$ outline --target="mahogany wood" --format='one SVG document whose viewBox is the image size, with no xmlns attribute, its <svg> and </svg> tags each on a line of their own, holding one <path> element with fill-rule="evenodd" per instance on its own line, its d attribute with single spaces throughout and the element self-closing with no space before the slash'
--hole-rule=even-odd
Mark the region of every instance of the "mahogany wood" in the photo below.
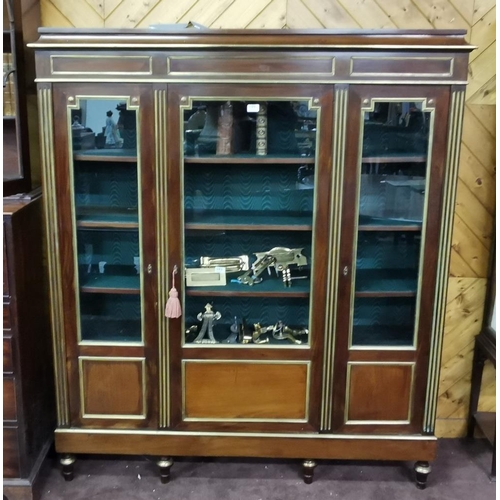
<svg viewBox="0 0 500 500">
<path fill-rule="evenodd" d="M 84 406 L 82 410 L 86 414 L 141 416 L 145 405 L 143 394 L 143 385 L 148 383 L 143 378 L 141 361 L 117 361 L 101 359 L 82 359 L 83 394 Z"/>
<path fill-rule="evenodd" d="M 403 421 L 407 420 L 410 412 L 412 380 L 411 373 L 411 365 L 388 365 L 384 366 L 367 364 L 365 365 L 352 365 L 350 374 L 349 399 L 349 405 L 347 411 L 347 419 L 357 421 L 378 421 L 382 420 Z"/>
<path fill-rule="evenodd" d="M 186 419 L 198 418 L 215 420 L 222 419 L 231 419 L 306 420 L 307 368 L 306 364 L 261 364 L 232 362 L 231 363 L 189 361 L 185 362 L 184 374 L 185 406 L 183 413 Z"/>
<path fill-rule="evenodd" d="M 4 376 L 3 383 L 3 421 L 16 421 L 17 417 L 17 409 L 15 391 L 15 379 L 13 378 Z"/>
<path fill-rule="evenodd" d="M 56 189 L 51 201 L 57 207 L 61 274 L 64 291 L 62 304 L 66 350 L 64 357 L 68 382 L 69 429 L 56 430 L 56 448 L 60 453 L 99 453 L 169 455 L 263 456 L 307 459 L 375 459 L 433 461 L 437 440 L 422 435 L 429 368 L 430 335 L 432 330 L 443 202 L 451 92 L 465 89 L 469 47 L 463 31 L 342 31 L 204 30 L 165 32 L 146 30 L 43 30 L 36 45 L 39 88 L 53 91 L 55 173 Z M 158 303 L 157 282 L 178 266 L 176 285 L 181 302 L 187 297 L 204 296 L 206 290 L 185 289 L 183 271 L 184 231 L 313 231 L 313 262 L 310 346 L 207 346 L 183 344 L 184 318 L 163 318 L 164 304 Z M 270 169 L 273 164 L 313 164 L 314 158 L 183 157 L 183 109 L 193 100 L 284 100 L 309 100 L 319 108 L 314 224 L 286 224 L 269 220 L 259 226 L 243 223 L 203 224 L 184 220 L 183 178 L 185 166 L 255 164 L 255 168 Z M 75 161 L 139 161 L 142 201 L 139 208 L 144 271 L 144 344 L 110 345 L 78 341 L 77 290 L 72 290 L 76 274 L 71 167 Z M 360 156 L 361 107 L 372 98 L 424 99 L 436 110 L 429 175 L 427 224 L 365 224 L 357 227 L 356 213 L 359 163 L 407 163 L 401 168 L 427 160 L 419 153 L 407 158 Z M 348 346 L 352 297 L 414 297 L 416 292 L 354 292 L 353 287 L 355 231 L 420 231 L 425 241 L 420 280 L 418 328 L 415 346 L 360 349 Z M 129 158 L 78 153 L 71 159 L 67 125 L 69 103 L 79 96 L 133 98 L 139 106 L 140 148 Z M 139 228 L 138 222 L 97 222 L 79 212 L 77 228 Z M 166 159 L 166 207 L 155 198 L 158 186 L 156 155 L 162 150 Z M 154 91 L 167 92 L 166 135 L 154 137 L 161 114 L 153 105 Z M 303 291 L 267 292 L 246 289 L 231 295 L 238 297 L 308 297 Z M 163 347 L 168 359 L 167 374 L 159 373 L 159 333 L 165 325 L 169 344 Z M 111 361 L 117 357 L 146 359 L 146 399 L 142 399 L 137 361 Z M 159 376 L 165 389 L 168 429 L 159 429 Z M 157 249 L 156 221 L 161 214 L 167 218 L 167 248 Z M 340 129 L 341 107 L 334 99 L 340 89 L 347 89 L 346 131 Z M 335 219 L 340 218 L 339 262 L 330 261 Z M 86 412 L 107 413 L 110 418 L 82 417 L 80 386 L 83 378 Z M 116 418 L 111 413 L 137 415 L 143 401 L 147 408 L 146 419 Z M 157 269 L 158 251 L 165 252 L 169 269 Z M 96 363 L 85 361 L 83 375 L 78 369 L 82 356 L 104 358 Z M 334 150 L 343 132 L 347 141 L 342 151 Z M 160 459 L 164 479 L 168 477 L 169 461 Z M 88 284 L 83 290 L 95 294 L 103 290 Z M 336 187 L 337 169 L 342 169 L 342 184 Z M 222 297 L 229 294 L 221 289 L 209 294 Z M 105 292 L 121 293 L 128 290 L 109 288 Z M 351 422 L 345 423 L 347 402 Z M 351 363 L 350 386 L 346 382 Z M 341 213 L 334 212 L 338 200 Z"/>
</svg>

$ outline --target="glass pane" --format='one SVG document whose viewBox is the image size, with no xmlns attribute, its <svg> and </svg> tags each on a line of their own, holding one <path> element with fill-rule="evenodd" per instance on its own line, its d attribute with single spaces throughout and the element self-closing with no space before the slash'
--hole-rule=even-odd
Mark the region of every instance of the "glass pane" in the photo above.
<svg viewBox="0 0 500 500">
<path fill-rule="evenodd" d="M 424 109 L 424 101 L 374 101 L 371 109 L 363 114 L 363 139 L 358 209 L 359 219 L 357 242 L 352 346 L 413 346 L 422 242 L 422 232 L 425 204 L 429 142 L 432 114 Z"/>
<path fill-rule="evenodd" d="M 184 112 L 184 243 L 186 282 L 185 315 L 187 343 L 210 344 L 214 343 L 299 345 L 308 343 L 312 247 L 317 111 L 309 109 L 309 101 L 211 101 L 193 101 L 192 108 Z"/>
<path fill-rule="evenodd" d="M 80 327 L 81 340 L 110 342 L 141 341 L 141 252 L 139 228 L 139 201 L 136 111 L 128 109 L 128 103 L 116 100 L 92 98 L 79 100 L 78 108 L 71 109 L 70 124 L 72 137 L 75 216 L 77 228 L 76 241 L 81 322 Z"/>
</svg>

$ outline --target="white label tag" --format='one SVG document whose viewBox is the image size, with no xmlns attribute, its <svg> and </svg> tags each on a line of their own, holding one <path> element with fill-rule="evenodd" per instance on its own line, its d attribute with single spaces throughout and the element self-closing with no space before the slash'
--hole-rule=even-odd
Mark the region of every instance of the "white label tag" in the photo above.
<svg viewBox="0 0 500 500">
<path fill-rule="evenodd" d="M 247 107 L 247 112 L 251 113 L 254 112 L 254 113 L 259 112 L 260 108 L 260 105 L 258 104 L 248 104 Z"/>
</svg>

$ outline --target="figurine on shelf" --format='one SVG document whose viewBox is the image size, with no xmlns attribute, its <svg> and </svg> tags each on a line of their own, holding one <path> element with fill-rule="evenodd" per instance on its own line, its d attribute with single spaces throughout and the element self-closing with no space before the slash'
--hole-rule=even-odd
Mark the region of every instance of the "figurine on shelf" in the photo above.
<svg viewBox="0 0 500 500">
<path fill-rule="evenodd" d="M 105 141 L 106 147 L 113 148 L 119 148 L 122 146 L 123 142 L 119 134 L 116 123 L 112 118 L 113 113 L 110 109 L 106 114 L 107 118 L 106 119 L 106 124 L 104 132 L 105 137 Z"/>
<path fill-rule="evenodd" d="M 194 343 L 217 343 L 214 336 L 213 329 L 214 322 L 219 320 L 221 316 L 220 312 L 213 312 L 212 307 L 213 307 L 209 302 L 205 306 L 205 312 L 201 313 L 201 311 L 197 316 L 198 321 L 202 321 L 201 329 L 199 335 L 194 339 Z M 209 339 L 204 339 L 205 335 L 208 332 Z"/>
<path fill-rule="evenodd" d="M 230 335 L 222 342 L 225 343 L 233 344 L 237 343 L 240 330 L 240 326 L 237 318 L 235 315 L 233 324 L 230 327 Z"/>
<path fill-rule="evenodd" d="M 306 329 L 294 330 L 285 325 L 282 321 L 278 321 L 278 322 L 273 328 L 273 337 L 278 340 L 288 340 L 295 344 L 299 345 L 303 343 L 302 340 L 297 339 L 296 336 L 305 336 L 309 334 L 309 331 Z"/>
<path fill-rule="evenodd" d="M 73 118 L 72 129 L 82 129 L 86 128 L 80 123 L 80 117 L 77 115 L 76 114 Z"/>
</svg>

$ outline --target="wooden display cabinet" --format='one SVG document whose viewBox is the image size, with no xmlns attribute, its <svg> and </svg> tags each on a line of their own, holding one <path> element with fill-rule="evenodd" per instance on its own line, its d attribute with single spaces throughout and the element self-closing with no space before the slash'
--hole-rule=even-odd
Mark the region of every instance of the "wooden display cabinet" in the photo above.
<svg viewBox="0 0 500 500">
<path fill-rule="evenodd" d="M 311 482 L 316 459 L 360 459 L 415 460 L 417 485 L 424 488 L 436 450 L 434 430 L 451 236 L 469 47 L 462 31 L 244 31 L 62 30 L 42 29 L 36 50 L 51 281 L 53 338 L 56 346 L 57 412 L 56 449 L 62 454 L 63 474 L 71 480 L 75 453 L 146 454 L 157 456 L 163 482 L 168 481 L 173 456 L 233 456 L 303 458 L 305 482 Z M 164 313 L 174 279 L 183 315 L 166 319 Z"/>
</svg>

